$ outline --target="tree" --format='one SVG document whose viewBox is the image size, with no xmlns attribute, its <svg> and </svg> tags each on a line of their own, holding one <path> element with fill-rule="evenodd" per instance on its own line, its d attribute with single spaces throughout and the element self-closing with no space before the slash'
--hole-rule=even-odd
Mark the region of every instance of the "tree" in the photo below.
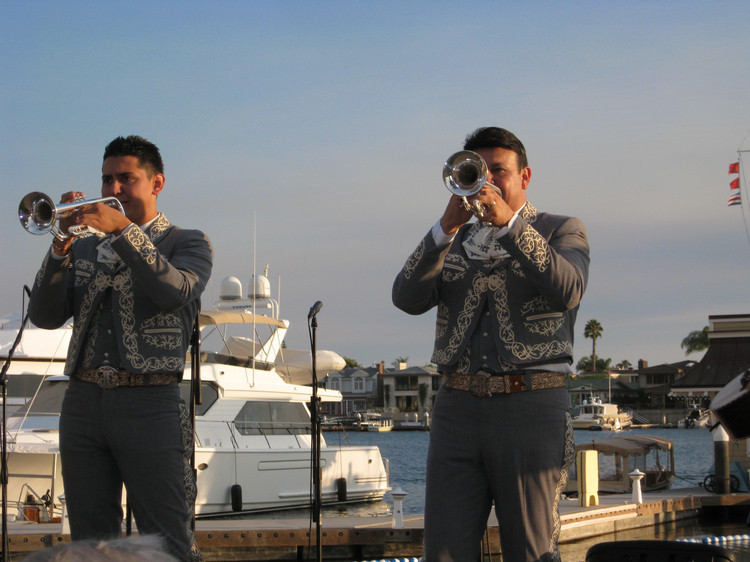
<svg viewBox="0 0 750 562">
<path fill-rule="evenodd" d="M 703 351 L 709 347 L 709 336 L 708 338 L 709 327 L 705 326 L 702 331 L 696 330 L 689 333 L 681 342 L 681 348 L 685 350 L 685 355 L 698 351 Z"/>
<path fill-rule="evenodd" d="M 394 360 L 392 364 L 398 369 L 400 365 L 400 364 L 404 364 L 408 363 L 408 356 L 404 357 L 398 357 Z"/>
<path fill-rule="evenodd" d="M 622 370 L 627 370 L 631 368 L 632 364 L 626 359 L 624 359 L 616 365 L 616 368 Z"/>
<path fill-rule="evenodd" d="M 419 394 L 419 403 L 422 410 L 426 409 L 425 408 L 425 404 L 429 391 L 429 385 L 426 383 L 421 383 L 418 390 Z"/>
<path fill-rule="evenodd" d="M 591 319 L 586 323 L 584 331 L 584 337 L 591 338 L 593 342 L 592 351 L 592 362 L 593 370 L 596 370 L 597 361 L 596 356 L 596 340 L 602 336 L 603 328 L 597 319 Z"/>
<path fill-rule="evenodd" d="M 347 368 L 360 368 L 361 366 L 358 362 L 357 360 L 344 356 L 342 356 L 345 362 Z"/>
<path fill-rule="evenodd" d="M 597 357 L 595 366 L 591 356 L 586 356 L 581 358 L 576 365 L 576 372 L 590 372 L 605 371 L 609 369 L 611 364 L 611 358 L 604 359 Z"/>
</svg>

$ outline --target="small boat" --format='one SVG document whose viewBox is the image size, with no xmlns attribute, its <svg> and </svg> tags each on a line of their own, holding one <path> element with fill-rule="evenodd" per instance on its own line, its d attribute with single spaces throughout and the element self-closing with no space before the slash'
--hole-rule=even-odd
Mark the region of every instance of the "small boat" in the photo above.
<svg viewBox="0 0 750 562">
<path fill-rule="evenodd" d="M 632 422 L 632 416 L 624 412 L 620 412 L 619 408 L 616 404 L 608 403 L 602 403 L 599 399 L 589 403 L 585 402 L 580 407 L 578 414 L 572 418 L 573 429 L 601 430 L 606 431 L 618 431 L 631 428 Z"/>
<path fill-rule="evenodd" d="M 274 362 L 280 352 L 289 323 L 273 315 L 252 314 L 256 299 L 270 299 L 270 295 L 256 295 L 249 299 L 225 298 L 200 314 L 201 337 L 200 364 L 202 403 L 195 409 L 195 465 L 197 476 L 196 514 L 201 517 L 307 507 L 311 506 L 311 462 L 312 440 L 311 417 L 308 404 L 311 400 L 312 386 L 288 383 L 276 370 Z M 30 400 L 9 415 L 7 426 L 9 469 L 8 497 L 22 518 L 27 503 L 46 506 L 40 521 L 59 513 L 61 507 L 57 499 L 64 493 L 59 460 L 58 429 L 60 409 L 68 378 L 62 375 L 67 341 L 63 333 L 30 327 L 24 334 L 22 352 L 12 361 L 9 379 L 43 381 Z M 387 463 L 376 446 L 328 446 L 321 436 L 321 499 L 323 504 L 333 504 L 380 501 L 389 489 Z M 320 401 L 341 401 L 340 391 L 317 389 Z M 184 397 L 189 404 L 191 369 L 188 363 L 181 386 Z M 38 353 L 29 343 L 36 339 L 47 344 Z M 5 333 L 0 341 L 13 341 L 15 334 Z"/>
<path fill-rule="evenodd" d="M 379 413 L 367 412 L 359 412 L 355 414 L 347 416 L 330 418 L 324 418 L 321 422 L 321 427 L 323 431 L 355 431 L 386 432 L 391 431 L 395 425 L 392 418 L 383 416 Z"/>
<path fill-rule="evenodd" d="M 629 475 L 636 469 L 645 474 L 640 484 L 642 491 L 652 491 L 670 488 L 675 478 L 673 441 L 667 439 L 643 435 L 619 435 L 576 445 L 576 451 L 591 450 L 598 451 L 599 493 L 626 493 L 632 491 L 632 480 Z M 571 468 L 569 480 L 565 492 L 577 492 L 576 466 Z"/>
<path fill-rule="evenodd" d="M 430 431 L 430 417 L 429 413 L 425 413 L 422 420 L 419 419 L 419 413 L 413 413 L 413 420 L 412 418 L 412 414 L 406 413 L 403 421 L 396 422 L 394 425 L 394 430 L 399 431 Z"/>
<path fill-rule="evenodd" d="M 386 417 L 376 413 L 366 413 L 361 422 L 360 423 L 360 430 L 372 432 L 390 432 L 393 428 L 393 419 L 389 417 Z"/>
<path fill-rule="evenodd" d="M 678 421 L 677 428 L 684 428 L 688 429 L 705 427 L 709 426 L 711 419 L 710 410 L 703 408 L 698 404 L 691 404 L 688 413 L 684 419 Z"/>
</svg>

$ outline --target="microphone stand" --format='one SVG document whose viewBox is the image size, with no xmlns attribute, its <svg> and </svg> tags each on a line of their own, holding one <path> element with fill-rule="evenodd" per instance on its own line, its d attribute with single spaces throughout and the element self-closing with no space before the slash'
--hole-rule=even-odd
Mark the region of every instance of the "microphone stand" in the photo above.
<svg viewBox="0 0 750 562">
<path fill-rule="evenodd" d="M 320 562 L 322 558 L 321 529 L 322 525 L 321 518 L 321 433 L 318 390 L 318 384 L 316 366 L 316 342 L 317 320 L 316 316 L 322 306 L 322 301 L 317 301 L 310 310 L 309 317 L 312 360 L 312 393 L 310 410 L 311 416 L 312 462 L 312 478 L 313 488 L 312 511 L 313 520 L 316 524 L 316 561 Z"/>
<path fill-rule="evenodd" d="M 191 339 L 191 370 L 190 403 L 190 415 L 192 427 L 191 460 L 191 468 L 193 472 L 194 482 L 197 490 L 197 473 L 195 453 L 196 419 L 196 406 L 202 404 L 202 396 L 200 372 L 200 346 L 201 342 L 200 325 L 200 301 L 195 319 Z M 195 503 L 194 501 L 191 510 L 191 530 L 195 532 Z"/>
<path fill-rule="evenodd" d="M 1 503 L 2 519 L 1 525 L 2 529 L 2 562 L 9 562 L 9 537 L 7 523 L 7 497 L 8 475 L 7 442 L 7 402 L 8 396 L 7 389 L 8 381 L 7 372 L 10 366 L 14 353 L 22 338 L 25 327 L 28 321 L 29 313 L 27 308 L 16 338 L 8 354 L 7 358 L 0 374 L 0 391 L 2 394 L 2 436 L 0 468 L 0 483 L 2 487 Z M 30 296 L 30 291 L 28 287 L 24 285 L 24 292 Z"/>
</svg>

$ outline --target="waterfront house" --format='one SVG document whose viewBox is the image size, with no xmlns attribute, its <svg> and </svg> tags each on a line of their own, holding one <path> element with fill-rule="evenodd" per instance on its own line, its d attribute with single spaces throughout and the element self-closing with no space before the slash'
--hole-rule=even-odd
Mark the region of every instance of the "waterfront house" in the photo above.
<svg viewBox="0 0 750 562">
<path fill-rule="evenodd" d="M 408 367 L 404 364 L 399 364 L 397 369 L 389 370 L 382 369 L 380 376 L 381 382 L 381 394 L 383 411 L 387 413 L 427 413 L 431 412 L 435 397 L 443 381 L 443 377 L 432 367 Z"/>
<path fill-rule="evenodd" d="M 324 416 L 350 416 L 376 410 L 379 400 L 379 391 L 378 387 L 379 381 L 378 374 L 379 368 L 375 367 L 367 368 L 347 368 L 327 375 L 321 383 L 324 388 L 341 392 L 342 396 L 342 402 L 321 402 L 321 411 Z"/>
<path fill-rule="evenodd" d="M 688 402 L 701 402 L 707 406 L 712 398 L 728 383 L 741 373 L 750 367 L 750 314 L 737 314 L 735 315 L 719 315 L 709 316 L 709 347 L 702 359 L 685 373 L 685 376 L 675 381 L 671 386 L 671 396 L 684 398 Z"/>
</svg>

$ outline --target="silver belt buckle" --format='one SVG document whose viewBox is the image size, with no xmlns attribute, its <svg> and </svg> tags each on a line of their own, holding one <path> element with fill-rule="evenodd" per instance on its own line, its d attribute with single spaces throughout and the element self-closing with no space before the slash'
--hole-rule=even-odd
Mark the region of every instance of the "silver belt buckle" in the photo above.
<svg viewBox="0 0 750 562">
<path fill-rule="evenodd" d="M 96 384 L 101 388 L 107 390 L 117 388 L 119 385 L 118 369 L 110 365 L 105 365 L 98 368 L 96 372 L 97 381 Z"/>
<path fill-rule="evenodd" d="M 490 374 L 482 371 L 478 371 L 472 375 L 469 380 L 469 386 L 468 390 L 475 396 L 480 397 L 491 397 L 492 395 L 490 388 Z"/>
</svg>

